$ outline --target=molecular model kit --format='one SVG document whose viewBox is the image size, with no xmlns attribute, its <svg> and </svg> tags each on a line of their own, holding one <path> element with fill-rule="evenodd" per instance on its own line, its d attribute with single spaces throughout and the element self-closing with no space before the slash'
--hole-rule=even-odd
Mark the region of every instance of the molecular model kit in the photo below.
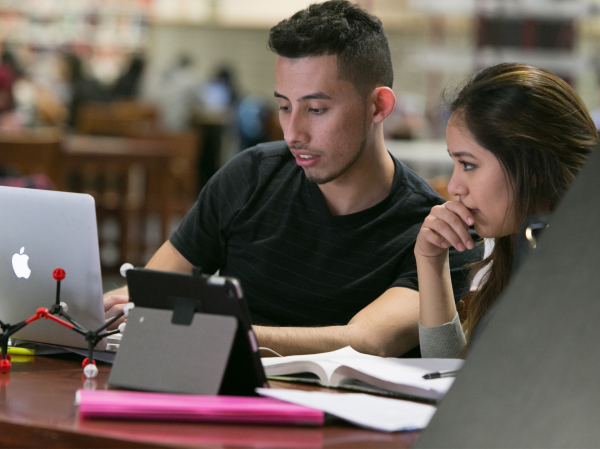
<svg viewBox="0 0 600 449">
<path fill-rule="evenodd" d="M 98 371 L 93 357 L 95 346 L 104 338 L 119 333 L 124 329 L 122 324 L 119 329 L 111 331 L 104 331 L 111 325 L 123 316 L 127 316 L 130 310 L 134 307 L 133 303 L 126 304 L 122 312 L 121 312 L 103 325 L 99 329 L 91 331 L 86 329 L 67 314 L 68 307 L 65 303 L 60 301 L 60 291 L 61 281 L 65 278 L 66 274 L 62 268 L 56 268 L 52 274 L 53 278 L 57 281 L 56 296 L 55 303 L 49 308 L 40 307 L 36 310 L 36 314 L 25 320 L 13 325 L 0 321 L 0 327 L 2 331 L 0 335 L 0 373 L 8 373 L 11 368 L 10 355 L 8 355 L 8 346 L 9 338 L 24 327 L 35 321 L 43 318 L 49 319 L 78 333 L 84 337 L 88 344 L 88 357 L 83 360 L 82 365 L 85 376 L 89 379 L 96 378 Z M 121 269 L 122 274 L 127 269 L 133 267 L 129 264 L 125 264 Z"/>
</svg>

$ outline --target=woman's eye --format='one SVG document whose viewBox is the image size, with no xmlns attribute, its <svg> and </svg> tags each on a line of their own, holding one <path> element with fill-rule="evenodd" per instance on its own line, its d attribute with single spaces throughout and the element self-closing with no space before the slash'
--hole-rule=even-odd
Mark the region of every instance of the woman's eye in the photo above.
<svg viewBox="0 0 600 449">
<path fill-rule="evenodd" d="M 463 170 L 466 171 L 472 170 L 473 169 L 477 167 L 473 164 L 466 162 L 462 161 L 458 161 L 463 165 Z"/>
<path fill-rule="evenodd" d="M 319 115 L 323 114 L 326 110 L 325 108 L 311 108 L 308 110 L 314 114 Z"/>
<path fill-rule="evenodd" d="M 280 106 L 279 109 L 280 111 L 284 111 L 285 112 L 289 111 L 290 108 L 287 106 Z"/>
</svg>

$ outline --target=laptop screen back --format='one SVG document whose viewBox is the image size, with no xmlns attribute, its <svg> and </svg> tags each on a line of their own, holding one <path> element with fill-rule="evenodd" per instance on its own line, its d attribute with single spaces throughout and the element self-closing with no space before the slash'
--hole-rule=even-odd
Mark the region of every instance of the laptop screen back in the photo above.
<svg viewBox="0 0 600 449">
<path fill-rule="evenodd" d="M 15 324 L 32 316 L 40 306 L 49 308 L 54 304 L 56 295 L 56 283 L 52 275 L 55 268 L 63 268 L 67 275 L 61 284 L 61 300 L 68 305 L 68 314 L 86 329 L 95 330 L 104 323 L 104 315 L 96 217 L 94 200 L 90 195 L 20 188 L 0 187 L 0 212 L 3 218 L 0 222 L 0 318 L 4 323 Z M 88 347 L 82 336 L 49 320 L 40 320 L 30 324 L 16 334 L 14 338 L 68 346 Z M 104 350 L 105 341 L 96 347 Z"/>
</svg>

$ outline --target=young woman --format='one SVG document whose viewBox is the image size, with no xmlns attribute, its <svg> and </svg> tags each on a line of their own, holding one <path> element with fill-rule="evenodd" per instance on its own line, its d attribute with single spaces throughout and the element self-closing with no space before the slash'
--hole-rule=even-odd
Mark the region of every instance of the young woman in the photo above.
<svg viewBox="0 0 600 449">
<path fill-rule="evenodd" d="M 454 162 L 454 171 L 447 190 L 459 199 L 433 208 L 422 226 L 415 245 L 420 295 L 420 344 L 423 357 L 460 357 L 464 355 L 468 339 L 484 314 L 507 285 L 509 281 L 516 235 L 526 217 L 531 214 L 552 211 L 586 159 L 588 153 L 598 139 L 597 131 L 583 102 L 566 82 L 549 72 L 526 64 L 504 63 L 480 71 L 469 80 L 449 105 L 451 113 L 446 136 L 448 151 Z M 479 236 L 495 240 L 492 254 L 472 267 L 472 276 L 489 264 L 489 269 L 471 298 L 463 331 L 454 302 L 448 264 L 448 247 L 453 246 L 459 251 L 474 249 L 474 243 L 467 230 L 472 225 Z"/>
</svg>

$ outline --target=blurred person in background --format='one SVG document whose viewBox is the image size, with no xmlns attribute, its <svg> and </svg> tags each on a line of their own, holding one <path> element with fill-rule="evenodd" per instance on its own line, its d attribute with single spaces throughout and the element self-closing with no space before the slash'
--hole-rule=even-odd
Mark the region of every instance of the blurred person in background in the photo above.
<svg viewBox="0 0 600 449">
<path fill-rule="evenodd" d="M 5 128 L 11 128 L 18 127 L 18 118 L 15 113 L 15 102 L 13 88 L 18 76 L 19 70 L 15 59 L 12 53 L 5 49 L 1 54 L 0 69 L 0 129 Z"/>
<path fill-rule="evenodd" d="M 133 55 L 125 71 L 116 80 L 111 90 L 111 94 L 112 100 L 124 100 L 136 98 L 139 92 L 142 78 L 146 64 L 145 57 L 139 53 L 134 55 Z"/>
<path fill-rule="evenodd" d="M 414 94 L 396 94 L 397 101 L 395 109 L 390 116 L 384 123 L 384 133 L 386 138 L 395 139 L 410 140 L 418 138 L 425 125 L 425 105 L 424 98 Z"/>
<path fill-rule="evenodd" d="M 260 96 L 256 94 L 251 94 L 244 97 L 238 106 L 237 113 L 240 141 L 240 149 L 243 150 L 254 146 L 258 144 L 269 140 L 269 134 L 268 121 L 271 115 L 271 109 L 265 100 Z"/>
<path fill-rule="evenodd" d="M 193 62 L 188 55 L 181 55 L 173 65 L 162 73 L 149 93 L 149 97 L 155 102 L 159 108 L 162 126 L 169 132 L 179 132 L 187 130 L 192 126 L 194 110 L 199 106 L 200 102 L 199 92 L 200 84 L 199 78 L 195 71 Z"/>
<path fill-rule="evenodd" d="M 2 117 L 0 127 L 6 129 L 28 128 L 40 126 L 59 126 L 63 124 L 66 117 L 66 109 L 61 103 L 55 94 L 43 83 L 34 83 L 27 67 L 20 64 L 12 53 L 5 51 L 3 55 L 3 62 L 0 66 L 0 101 L 0 113 Z"/>
<path fill-rule="evenodd" d="M 61 74 L 66 85 L 66 95 L 68 107 L 68 112 L 67 125 L 71 128 L 75 128 L 77 123 L 77 119 L 82 106 L 89 102 L 107 102 L 112 100 L 112 96 L 110 91 L 96 80 L 88 76 L 85 72 L 83 64 L 81 60 L 77 55 L 68 52 L 62 54 Z"/>
<path fill-rule="evenodd" d="M 239 99 L 239 95 L 236 86 L 234 70 L 225 63 L 216 68 L 213 76 L 203 84 L 200 93 L 201 106 L 196 117 L 201 130 L 202 148 L 202 156 L 199 162 L 199 188 L 205 185 L 219 168 L 221 156 L 225 148 L 225 133 L 237 133 L 236 128 L 240 126 L 236 119 L 236 110 Z"/>
<path fill-rule="evenodd" d="M 219 112 L 223 112 L 235 106 L 238 101 L 238 94 L 235 81 L 235 77 L 233 69 L 225 64 L 216 69 L 215 75 L 204 84 L 202 88 L 201 94 L 203 105 L 207 108 Z"/>
<path fill-rule="evenodd" d="M 6 50 L 2 52 L 0 67 L 0 131 L 5 130 L 12 130 L 22 128 L 25 124 L 24 119 L 19 108 L 20 93 L 18 88 L 20 79 L 23 79 L 23 74 L 13 54 Z M 23 176 L 11 167 L 0 165 L 0 185 L 3 186 L 33 188 L 51 190 L 56 188 L 46 174 L 35 174 Z"/>
</svg>

